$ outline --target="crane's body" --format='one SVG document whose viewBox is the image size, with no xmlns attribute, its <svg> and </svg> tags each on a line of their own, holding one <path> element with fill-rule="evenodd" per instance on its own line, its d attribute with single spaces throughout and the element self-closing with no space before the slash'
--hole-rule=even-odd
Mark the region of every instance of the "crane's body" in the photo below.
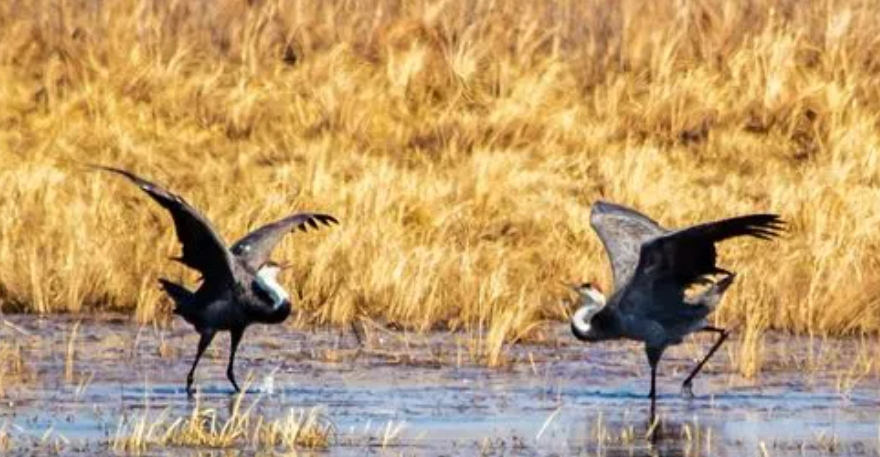
<svg viewBox="0 0 880 457">
<path fill-rule="evenodd" d="M 175 303 L 174 313 L 180 315 L 198 331 L 221 330 L 228 331 L 247 326 L 254 323 L 273 324 L 282 322 L 290 315 L 292 308 L 288 293 L 276 280 L 275 276 L 281 269 L 274 265 L 269 265 L 254 273 L 243 270 L 238 276 L 238 288 L 226 288 L 216 291 L 203 285 L 193 293 L 179 284 L 172 283 L 165 279 L 159 279 L 162 286 Z"/>
<path fill-rule="evenodd" d="M 593 342 L 617 339 L 626 339 L 643 342 L 650 346 L 668 346 L 682 343 L 684 337 L 708 326 L 708 317 L 715 309 L 727 288 L 732 284 L 735 274 L 730 273 L 702 293 L 695 296 L 682 298 L 680 303 L 673 303 L 668 306 L 676 311 L 665 315 L 650 316 L 622 311 L 621 300 L 645 302 L 654 298 L 649 296 L 644 296 L 646 291 L 630 291 L 628 296 L 625 290 L 618 290 L 608 300 L 592 285 L 581 285 L 576 288 L 582 296 L 582 306 L 575 312 L 580 314 L 571 318 L 573 332 L 578 339 Z M 596 310 L 595 314 L 588 319 L 592 310 Z"/>
<path fill-rule="evenodd" d="M 590 223 L 599 235 L 611 262 L 615 286 L 613 294 L 608 298 L 594 285 L 587 283 L 572 287 L 580 296 L 580 307 L 572 314 L 571 325 L 574 336 L 582 341 L 593 342 L 626 339 L 643 342 L 651 369 L 651 418 L 653 422 L 656 399 L 656 371 L 660 358 L 667 347 L 681 343 L 686 336 L 700 330 L 719 334 L 719 339 L 703 359 L 685 380 L 682 387 L 685 394 L 692 395 L 692 380 L 727 337 L 727 331 L 710 325 L 707 318 L 715 309 L 736 275 L 717 266 L 714 244 L 730 238 L 745 236 L 767 239 L 777 236 L 784 224 L 776 214 L 756 214 L 703 224 L 676 231 L 667 230 L 646 216 L 631 209 L 600 201 L 593 205 Z M 687 291 L 692 285 L 705 285 L 704 290 L 687 295 Z"/>
<path fill-rule="evenodd" d="M 234 375 L 234 360 L 237 349 L 246 328 L 253 324 L 279 324 L 291 314 L 292 308 L 288 292 L 277 282 L 277 275 L 284 268 L 269 259 L 272 251 L 285 234 L 297 228 L 305 232 L 310 227 L 317 229 L 320 223 L 326 225 L 339 222 L 332 216 L 318 213 L 298 213 L 262 227 L 250 233 L 229 248 L 205 217 L 180 197 L 127 171 L 109 167 L 95 167 L 126 177 L 167 210 L 172 216 L 179 241 L 182 246 L 183 256 L 174 259 L 202 273 L 202 282 L 195 291 L 163 278 L 159 279 L 161 286 L 175 304 L 174 312 L 193 326 L 200 335 L 196 357 L 187 377 L 187 392 L 191 394 L 194 374 L 200 359 L 218 331 L 229 331 L 231 336 L 231 350 L 226 374 L 236 391 L 240 390 Z"/>
</svg>

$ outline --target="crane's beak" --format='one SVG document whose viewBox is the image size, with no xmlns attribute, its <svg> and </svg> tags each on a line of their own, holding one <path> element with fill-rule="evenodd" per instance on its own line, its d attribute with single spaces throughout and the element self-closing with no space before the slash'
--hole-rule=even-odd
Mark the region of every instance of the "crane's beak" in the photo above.
<svg viewBox="0 0 880 457">
<path fill-rule="evenodd" d="M 561 282 L 561 285 L 581 295 L 581 291 L 579 285 L 578 285 L 574 283 Z"/>
<path fill-rule="evenodd" d="M 279 273 L 291 268 L 292 264 L 288 263 L 284 263 L 272 261 L 273 262 L 268 262 L 263 265 L 260 269 L 271 266 L 271 267 L 276 269 Z"/>
</svg>

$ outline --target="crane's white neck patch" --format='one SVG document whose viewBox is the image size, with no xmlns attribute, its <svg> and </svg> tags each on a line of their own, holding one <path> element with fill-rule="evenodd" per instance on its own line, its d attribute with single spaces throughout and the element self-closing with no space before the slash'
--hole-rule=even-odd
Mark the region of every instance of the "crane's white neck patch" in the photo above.
<svg viewBox="0 0 880 457">
<path fill-rule="evenodd" d="M 273 308 L 279 308 L 285 301 L 289 300 L 289 296 L 287 292 L 277 281 L 276 277 L 280 269 L 273 266 L 267 266 L 260 269 L 257 273 L 256 280 L 260 287 L 268 293 L 272 299 L 273 303 L 272 304 Z"/>
<path fill-rule="evenodd" d="M 580 288 L 582 302 L 582 306 L 572 315 L 571 322 L 579 332 L 586 334 L 591 331 L 591 320 L 606 304 L 606 298 L 603 293 L 597 289 L 590 287 Z"/>
<path fill-rule="evenodd" d="M 590 321 L 595 313 L 596 309 L 590 306 L 581 306 L 573 315 L 571 319 L 572 323 L 578 331 L 584 334 L 590 333 L 591 325 Z"/>
<path fill-rule="evenodd" d="M 582 292 L 587 300 L 585 300 L 586 304 L 593 304 L 599 307 L 606 305 L 606 298 L 604 294 L 598 290 L 594 288 L 587 288 Z"/>
</svg>

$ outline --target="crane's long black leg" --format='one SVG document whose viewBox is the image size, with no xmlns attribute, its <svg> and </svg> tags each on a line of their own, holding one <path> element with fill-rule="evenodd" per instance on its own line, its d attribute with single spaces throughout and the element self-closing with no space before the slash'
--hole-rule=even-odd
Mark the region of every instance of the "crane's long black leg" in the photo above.
<svg viewBox="0 0 880 457">
<path fill-rule="evenodd" d="M 186 390 L 188 395 L 192 396 L 192 386 L 194 379 L 194 374 L 197 366 L 204 352 L 213 340 L 215 333 L 213 330 L 201 332 L 196 357 L 188 374 L 187 379 L 187 385 Z"/>
<path fill-rule="evenodd" d="M 730 333 L 727 330 L 711 326 L 707 326 L 700 330 L 717 333 L 720 335 L 710 350 L 692 371 L 682 384 L 682 395 L 689 397 L 693 397 L 692 382 L 695 377 L 707 362 L 721 346 Z"/>
<path fill-rule="evenodd" d="M 231 332 L 231 349 L 227 372 L 227 377 L 234 387 L 236 392 L 240 392 L 240 389 L 235 379 L 234 370 L 234 361 L 237 349 L 243 335 L 245 329 L 241 328 L 242 329 L 233 329 Z"/>
<path fill-rule="evenodd" d="M 650 402 L 651 400 L 650 409 L 650 423 L 654 422 L 655 413 L 656 405 L 656 365 L 651 365 L 651 379 Z"/>
<path fill-rule="evenodd" d="M 663 347 L 646 347 L 646 351 L 651 370 L 651 384 L 650 397 L 651 401 L 650 410 L 650 420 L 649 425 L 652 427 L 655 421 L 656 401 L 656 379 L 657 369 L 660 359 L 665 348 Z"/>
</svg>

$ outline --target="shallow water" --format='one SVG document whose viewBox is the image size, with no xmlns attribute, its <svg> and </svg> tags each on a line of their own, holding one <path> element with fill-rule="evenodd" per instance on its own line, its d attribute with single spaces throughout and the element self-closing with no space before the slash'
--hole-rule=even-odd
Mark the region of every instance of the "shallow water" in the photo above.
<svg viewBox="0 0 880 457">
<path fill-rule="evenodd" d="M 471 363 L 466 336 L 450 334 L 416 336 L 382 331 L 374 334 L 362 351 L 352 335 L 325 331 L 303 332 L 284 327 L 254 327 L 247 332 L 236 363 L 240 383 L 251 373 L 251 385 L 243 403 L 268 419 L 282 417 L 292 408 L 322 407 L 337 431 L 328 450 L 310 453 L 329 455 L 659 455 L 877 455 L 880 436 L 880 379 L 857 372 L 856 356 L 873 350 L 877 342 L 823 341 L 778 336 L 767 339 L 765 369 L 757 380 L 746 380 L 733 373 L 729 357 L 740 349 L 735 341 L 725 346 L 695 383 L 693 400 L 679 395 L 680 384 L 695 357 L 710 346 L 707 338 L 670 350 L 663 360 L 658 385 L 662 428 L 653 441 L 646 440 L 649 377 L 641 347 L 630 343 L 586 345 L 571 340 L 562 325 L 544 344 L 520 344 L 508 349 L 509 366 L 493 370 Z M 55 448 L 63 455 L 105 454 L 121 420 L 164 411 L 172 417 L 186 417 L 195 405 L 182 390 L 198 336 L 178 321 L 172 329 L 140 328 L 121 317 L 82 320 L 75 337 L 73 363 L 67 363 L 74 320 L 58 317 L 5 316 L 6 324 L 0 325 L 0 343 L 20 345 L 26 375 L 3 380 L 0 426 L 12 438 L 12 453 L 28 454 L 37 449 Z M 217 337 L 196 373 L 200 405 L 226 415 L 236 397 L 224 376 L 229 337 Z M 205 455 L 203 449 L 153 447 L 147 455 Z"/>
</svg>

